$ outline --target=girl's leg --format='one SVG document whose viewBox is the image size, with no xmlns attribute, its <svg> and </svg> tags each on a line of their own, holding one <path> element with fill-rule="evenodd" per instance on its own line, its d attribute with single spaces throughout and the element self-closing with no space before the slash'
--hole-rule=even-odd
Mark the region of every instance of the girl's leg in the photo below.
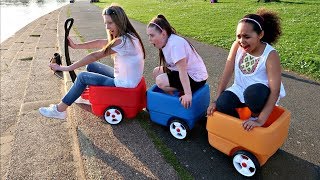
<svg viewBox="0 0 320 180">
<path fill-rule="evenodd" d="M 89 72 L 81 72 L 78 76 L 76 80 L 73 85 L 68 92 L 64 97 L 62 100 L 63 103 L 69 106 L 80 96 L 87 86 L 88 85 L 107 86 L 108 86 L 114 87 L 115 86 L 113 78 L 103 75 L 95 73 Z M 60 106 L 58 108 L 60 111 Z"/>
<path fill-rule="evenodd" d="M 243 107 L 244 105 L 234 93 L 230 91 L 223 91 L 219 97 L 216 102 L 216 107 L 217 111 L 233 116 L 239 118 L 239 115 L 237 111 L 236 112 L 236 108 Z"/>
<path fill-rule="evenodd" d="M 266 85 L 259 83 L 251 85 L 250 86 L 246 88 L 246 89 L 244 92 L 244 98 L 246 106 L 248 106 L 252 113 L 258 116 L 264 107 L 267 101 L 270 94 L 270 89 Z"/>
<path fill-rule="evenodd" d="M 171 94 L 172 92 L 177 90 L 176 88 L 172 87 L 170 87 L 169 79 L 167 74 L 165 73 L 161 74 L 156 77 L 156 83 L 158 87 L 167 93 Z"/>
<path fill-rule="evenodd" d="M 190 76 L 189 79 L 192 92 L 195 92 L 206 84 L 206 80 L 199 82 L 194 81 Z"/>
<path fill-rule="evenodd" d="M 153 77 L 155 80 L 158 87 L 167 93 L 170 93 L 176 90 L 176 88 L 174 88 L 170 87 L 170 85 L 168 77 L 166 73 L 164 73 L 163 68 L 163 66 L 160 66 L 156 67 L 153 71 Z"/>
<path fill-rule="evenodd" d="M 57 103 L 57 111 L 62 112 L 67 110 L 65 109 L 67 109 L 69 105 L 68 105 L 61 101 L 58 105 Z"/>
<path fill-rule="evenodd" d="M 43 107 L 39 108 L 39 111 L 43 116 L 48 117 L 61 119 L 65 119 L 67 116 L 66 111 L 67 107 L 71 105 L 82 93 L 88 85 L 92 85 L 111 86 L 115 86 L 113 78 L 99 74 L 90 72 L 81 72 L 78 76 L 75 82 L 71 88 L 58 105 L 54 105 L 47 107 Z"/>
<path fill-rule="evenodd" d="M 153 73 L 153 77 L 155 80 L 158 75 L 159 77 L 159 75 L 164 73 L 163 68 L 163 66 L 159 66 L 155 68 L 154 67 Z"/>
<path fill-rule="evenodd" d="M 114 78 L 114 68 L 104 64 L 98 62 L 94 62 L 87 65 L 87 70 L 88 72 L 92 72 L 104 75 L 109 77 Z"/>
</svg>

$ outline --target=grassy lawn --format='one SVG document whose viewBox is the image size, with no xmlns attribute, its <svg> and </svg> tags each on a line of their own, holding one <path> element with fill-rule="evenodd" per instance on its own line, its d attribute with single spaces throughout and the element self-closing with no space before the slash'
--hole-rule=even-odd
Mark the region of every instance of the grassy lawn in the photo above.
<svg viewBox="0 0 320 180">
<path fill-rule="evenodd" d="M 238 21 L 247 13 L 255 13 L 258 8 L 264 7 L 278 12 L 282 20 L 282 26 L 283 34 L 279 41 L 275 46 L 280 54 L 282 64 L 285 69 L 299 73 L 320 81 L 320 40 L 319 36 L 320 22 L 320 13 L 316 11 L 320 9 L 320 0 L 281 0 L 280 2 L 262 3 L 263 0 L 259 3 L 254 0 L 219 0 L 219 3 L 210 4 L 210 0 L 123 0 L 100 0 L 100 3 L 95 4 L 103 8 L 113 2 L 120 4 L 125 10 L 129 17 L 144 23 L 148 23 L 156 14 L 164 14 L 172 25 L 174 26 L 178 33 L 212 45 L 222 47 L 228 50 L 235 39 L 235 29 Z"/>
</svg>

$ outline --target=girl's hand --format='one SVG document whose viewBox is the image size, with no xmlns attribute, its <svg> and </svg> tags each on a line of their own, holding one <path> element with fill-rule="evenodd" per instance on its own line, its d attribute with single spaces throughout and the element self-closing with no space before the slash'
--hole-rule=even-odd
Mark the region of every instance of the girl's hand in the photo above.
<svg viewBox="0 0 320 180">
<path fill-rule="evenodd" d="M 191 107 L 191 105 L 192 95 L 190 94 L 186 94 L 182 96 L 179 98 L 179 99 L 181 103 L 184 107 L 184 108 L 189 109 L 187 108 Z"/>
<path fill-rule="evenodd" d="M 245 130 L 249 131 L 253 129 L 255 127 L 259 127 L 263 125 L 263 123 L 262 125 L 259 121 L 258 123 L 258 120 L 247 120 L 243 122 L 242 125 Z"/>
<path fill-rule="evenodd" d="M 77 46 L 72 40 L 70 37 L 67 37 L 68 41 L 68 44 L 71 48 L 76 49 L 76 45 Z"/>
<path fill-rule="evenodd" d="M 56 71 L 63 71 L 63 70 L 62 66 L 61 66 L 56 63 L 50 63 L 49 66 L 51 69 L 51 70 Z"/>
<path fill-rule="evenodd" d="M 216 108 L 216 102 L 215 101 L 211 103 L 210 103 L 209 107 L 207 109 L 207 114 L 208 116 L 212 115 Z"/>
</svg>

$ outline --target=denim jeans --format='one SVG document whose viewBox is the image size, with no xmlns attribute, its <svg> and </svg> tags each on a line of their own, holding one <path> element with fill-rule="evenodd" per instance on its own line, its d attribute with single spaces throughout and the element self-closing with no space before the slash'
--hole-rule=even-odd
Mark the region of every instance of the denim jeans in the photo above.
<svg viewBox="0 0 320 180">
<path fill-rule="evenodd" d="M 265 105 L 267 101 L 270 94 L 270 89 L 266 86 L 265 85 L 260 83 L 256 83 L 256 84 L 251 85 L 245 89 L 244 94 L 243 92 L 244 96 L 245 103 L 242 103 L 237 96 L 237 95 L 230 91 L 223 91 L 219 97 L 218 98 L 216 103 L 216 107 L 217 111 L 233 116 L 239 118 L 239 114 L 237 113 L 236 108 L 244 107 L 247 106 L 251 111 L 252 112 L 258 114 L 261 112 Z"/>
<path fill-rule="evenodd" d="M 83 72 L 79 73 L 74 83 L 70 89 L 64 97 L 63 96 L 62 102 L 68 105 L 69 106 L 78 98 L 79 98 L 88 85 L 103 86 L 108 86 L 115 87 L 114 80 L 114 69 L 111 67 L 98 62 L 94 62 L 92 63 L 87 65 L 87 71 L 89 72 Z"/>
</svg>

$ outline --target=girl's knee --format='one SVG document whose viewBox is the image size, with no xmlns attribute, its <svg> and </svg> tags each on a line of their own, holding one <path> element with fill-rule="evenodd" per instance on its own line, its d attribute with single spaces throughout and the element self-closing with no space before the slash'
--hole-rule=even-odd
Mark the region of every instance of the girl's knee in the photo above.
<svg viewBox="0 0 320 180">
<path fill-rule="evenodd" d="M 226 113 L 232 110 L 233 109 L 228 102 L 223 100 L 223 98 L 218 98 L 216 102 L 216 107 L 217 111 L 224 113 Z"/>
<path fill-rule="evenodd" d="M 244 93 L 243 93 L 246 98 L 246 96 L 249 97 L 258 97 L 262 95 L 264 96 L 268 96 L 270 93 L 270 89 L 266 85 L 259 83 L 255 83 L 257 84 L 253 84 L 249 86 L 245 89 Z"/>
<path fill-rule="evenodd" d="M 234 117 L 240 118 L 239 117 L 239 116 L 237 112 L 235 107 L 231 104 L 226 103 L 218 99 L 216 103 L 216 110 L 222 113 L 230 115 Z"/>
<path fill-rule="evenodd" d="M 158 76 L 163 73 L 163 71 L 162 66 L 161 66 L 154 68 L 153 73 L 153 78 L 156 79 L 157 77 Z"/>
<path fill-rule="evenodd" d="M 83 80 L 85 77 L 87 73 L 88 72 L 80 72 L 77 76 L 76 80 L 77 80 L 81 82 L 83 82 Z"/>
<path fill-rule="evenodd" d="M 239 99 L 233 92 L 229 91 L 223 91 L 217 100 L 216 103 L 216 107 L 217 111 L 230 115 L 236 117 L 238 117 L 236 110 L 237 105 L 241 103 Z"/>
<path fill-rule="evenodd" d="M 94 62 L 92 63 L 91 63 L 86 66 L 86 70 L 89 72 L 92 72 L 95 66 Z"/>
<path fill-rule="evenodd" d="M 165 84 L 161 77 L 157 76 L 155 78 L 155 82 L 157 86 L 161 89 L 162 89 L 166 86 L 163 84 Z"/>
<path fill-rule="evenodd" d="M 156 77 L 156 83 L 159 88 L 164 89 L 169 86 L 170 86 L 168 80 L 167 76 L 166 74 L 162 74 Z"/>
<path fill-rule="evenodd" d="M 97 68 L 98 70 L 101 65 L 99 62 L 93 62 L 89 64 L 86 66 L 87 71 L 89 72 L 93 72 L 97 71 Z"/>
<path fill-rule="evenodd" d="M 244 91 L 244 96 L 245 104 L 249 107 L 252 112 L 256 113 L 260 113 L 262 110 L 268 99 L 270 94 L 270 90 L 266 85 L 259 83 L 251 85 Z"/>
<path fill-rule="evenodd" d="M 86 73 L 85 72 L 81 72 L 76 76 L 82 78 Z"/>
<path fill-rule="evenodd" d="M 89 73 L 90 72 L 91 68 L 89 63 L 87 66 L 86 64 L 86 69 Z"/>
</svg>

